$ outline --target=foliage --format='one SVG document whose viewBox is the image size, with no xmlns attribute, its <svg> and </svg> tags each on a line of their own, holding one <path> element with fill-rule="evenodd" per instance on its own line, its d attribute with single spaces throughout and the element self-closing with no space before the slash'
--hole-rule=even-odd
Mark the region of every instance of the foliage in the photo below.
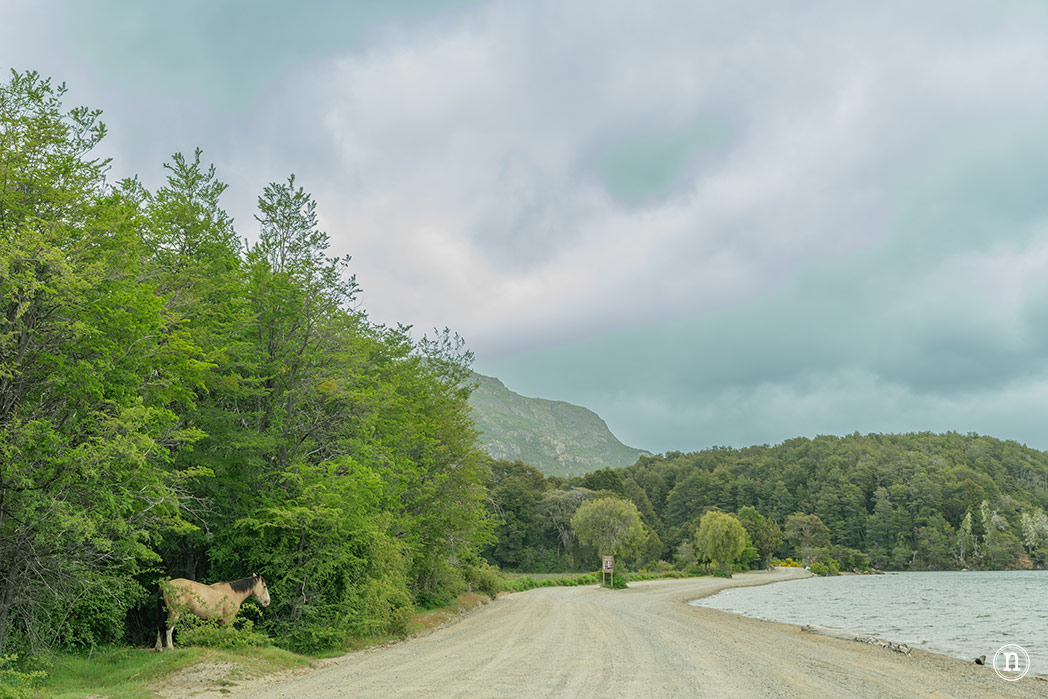
<svg viewBox="0 0 1048 699">
<path fill-rule="evenodd" d="M 639 513 L 635 505 L 630 501 L 612 497 L 607 497 L 589 501 L 582 504 L 571 519 L 571 526 L 580 542 L 595 548 L 599 555 L 628 555 L 643 543 L 646 533 Z"/>
<path fill-rule="evenodd" d="M 814 574 L 820 576 L 828 576 L 839 575 L 839 567 L 836 560 L 829 558 L 824 560 L 816 560 L 810 565 L 809 570 Z"/>
<path fill-rule="evenodd" d="M 502 581 L 502 590 L 509 592 L 519 592 L 542 587 L 574 586 L 595 584 L 600 582 L 601 578 L 600 573 L 594 573 L 577 576 L 566 576 L 555 578 L 542 578 L 538 579 L 528 576 L 523 576 L 511 578 L 507 578 Z"/>
<path fill-rule="evenodd" d="M 234 650 L 250 647 L 264 647 L 273 645 L 272 640 L 265 634 L 255 630 L 253 622 L 249 619 L 244 619 L 237 625 L 222 625 L 216 620 L 201 620 L 181 632 L 178 637 L 180 646 L 194 646 L 219 648 Z"/>
<path fill-rule="evenodd" d="M 0 656 L 0 699 L 27 699 L 35 694 L 33 690 L 45 680 L 47 673 L 40 670 L 26 670 L 17 668 L 18 654 L 9 654 Z"/>
<path fill-rule="evenodd" d="M 463 567 L 468 591 L 475 589 L 485 593 L 492 599 L 496 598 L 501 586 L 498 568 L 481 559 L 477 559 Z"/>
<path fill-rule="evenodd" d="M 32 652 L 48 646 L 89 645 L 114 639 L 118 619 L 140 598 L 133 577 L 158 560 L 151 543 L 165 532 L 184 530 L 184 484 L 197 473 L 172 474 L 167 468 L 173 451 L 200 438 L 197 430 L 178 425 L 175 410 L 184 405 L 206 368 L 198 349 L 167 310 L 151 284 L 140 217 L 133 201 L 104 182 L 106 162 L 86 157 L 106 132 L 95 111 L 79 108 L 64 111 L 61 102 L 65 89 L 30 73 L 13 73 L 10 82 L 0 87 L 0 417 L 0 589 L 0 650 L 21 648 Z M 71 615 L 83 615 L 95 603 L 100 621 L 89 635 L 69 636 Z"/>
<path fill-rule="evenodd" d="M 744 506 L 738 510 L 738 519 L 746 531 L 762 568 L 766 568 L 770 565 L 771 557 L 781 546 L 783 539 L 782 531 L 775 522 L 763 516 L 753 506 Z"/>
<path fill-rule="evenodd" d="M 673 561 L 682 571 L 695 569 L 694 541 L 700 519 L 710 509 L 736 513 L 763 562 L 789 557 L 810 560 L 816 548 L 830 546 L 843 569 L 862 570 L 868 568 L 911 570 L 1048 566 L 1048 540 L 1043 512 L 1048 511 L 1048 454 L 1016 444 L 977 435 L 915 433 L 900 435 L 860 435 L 793 439 L 778 445 L 742 449 L 716 448 L 690 454 L 674 453 L 642 458 L 631 467 L 613 470 L 619 481 L 602 474 L 588 483 L 618 488 L 635 504 L 645 525 L 653 531 L 663 547 L 656 560 Z M 580 503 L 603 495 L 583 487 L 584 479 L 547 477 L 542 483 L 521 479 L 518 503 L 531 498 L 535 520 L 529 522 L 523 508 L 514 524 L 523 535 L 517 540 L 515 564 L 484 550 L 487 558 L 506 567 L 527 570 L 581 569 L 591 564 L 594 553 L 572 536 L 569 521 Z M 793 539 L 782 533 L 794 514 Z M 634 568 L 652 563 L 628 561 Z M 773 548 L 778 536 L 786 540 Z"/>
<path fill-rule="evenodd" d="M 695 550 L 698 555 L 708 560 L 717 561 L 720 571 L 730 573 L 731 565 L 744 551 L 747 540 L 745 530 L 736 517 L 717 511 L 709 511 L 702 517 L 695 541 Z"/>
<path fill-rule="evenodd" d="M 89 155 L 106 134 L 97 110 L 63 107 L 64 88 L 31 73 L 15 73 L 0 89 L 0 561 L 0 651 L 96 647 L 126 639 L 152 644 L 156 579 L 235 580 L 257 571 L 268 579 L 273 605 L 263 611 L 249 603 L 240 614 L 283 646 L 312 650 L 344 646 L 358 636 L 404 632 L 417 601 L 428 605 L 453 599 L 470 581 L 491 592 L 493 571 L 476 561 L 480 548 L 491 543 L 495 520 L 485 504 L 488 461 L 479 450 L 468 404 L 472 355 L 458 336 L 446 329 L 415 341 L 409 328 L 376 325 L 361 311 L 348 257 L 331 257 L 313 197 L 292 177 L 267 185 L 258 198 L 257 243 L 247 247 L 221 204 L 225 185 L 199 151 L 171 156 L 164 185 L 151 193 L 135 178 L 113 185 L 106 181 L 108 162 Z M 235 644 L 254 635 L 223 631 L 191 631 L 209 642 Z"/>
<path fill-rule="evenodd" d="M 813 552 L 816 548 L 830 546 L 830 531 L 817 515 L 811 514 L 794 513 L 787 518 L 785 526 L 785 537 L 797 551 L 801 553 L 804 561 L 809 564 L 813 558 Z"/>
<path fill-rule="evenodd" d="M 783 560 L 773 559 L 772 566 L 791 567 L 804 567 L 800 560 L 795 560 L 789 557 Z"/>
</svg>

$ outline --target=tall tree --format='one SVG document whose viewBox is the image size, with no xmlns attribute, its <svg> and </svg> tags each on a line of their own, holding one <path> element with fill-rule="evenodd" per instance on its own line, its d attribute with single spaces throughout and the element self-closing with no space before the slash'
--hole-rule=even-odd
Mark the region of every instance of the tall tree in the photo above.
<svg viewBox="0 0 1048 699">
<path fill-rule="evenodd" d="M 583 502 L 571 519 L 571 526 L 580 542 L 596 548 L 598 555 L 626 555 L 643 543 L 646 533 L 638 510 L 632 502 L 610 497 Z"/>
<path fill-rule="evenodd" d="M 105 183 L 106 162 L 87 156 L 106 133 L 95 110 L 62 107 L 65 89 L 32 73 L 15 73 L 0 89 L 0 562 L 0 652 L 15 645 L 32 647 L 110 641 L 121 632 L 124 611 L 141 594 L 133 575 L 156 558 L 148 544 L 166 529 L 185 526 L 179 515 L 181 479 L 165 471 L 171 448 L 200 436 L 193 431 L 180 430 L 172 408 L 191 400 L 191 389 L 201 382 L 199 354 L 149 283 L 142 283 L 144 250 L 136 203 Z"/>
<path fill-rule="evenodd" d="M 805 563 L 810 563 L 813 558 L 815 549 L 830 546 L 830 534 L 829 530 L 818 515 L 798 513 L 794 513 L 788 517 L 785 526 L 785 537 L 794 547 Z"/>
<path fill-rule="evenodd" d="M 766 568 L 770 566 L 771 558 L 782 544 L 782 531 L 776 523 L 764 517 L 754 507 L 742 507 L 738 513 L 738 519 L 746 530 L 757 552 L 762 567 Z"/>
<path fill-rule="evenodd" d="M 743 552 L 746 544 L 746 531 L 735 516 L 712 510 L 703 515 L 695 538 L 695 550 L 701 556 L 718 563 L 721 571 L 730 575 L 732 562 Z"/>
</svg>

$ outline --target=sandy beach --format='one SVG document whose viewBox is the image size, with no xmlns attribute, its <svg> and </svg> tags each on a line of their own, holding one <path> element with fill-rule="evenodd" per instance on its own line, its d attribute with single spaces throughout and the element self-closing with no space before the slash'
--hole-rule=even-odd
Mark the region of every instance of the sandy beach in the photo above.
<svg viewBox="0 0 1048 699">
<path fill-rule="evenodd" d="M 224 695 L 259 697 L 561 697 L 590 696 L 631 697 L 807 697 L 830 696 L 869 697 L 980 697 L 995 696 L 1042 697 L 1048 695 L 1048 682 L 1028 677 L 1016 682 L 1004 682 L 991 668 L 919 650 L 908 656 L 884 648 L 803 632 L 799 627 L 751 619 L 687 604 L 730 586 L 756 585 L 808 576 L 802 569 L 781 569 L 737 575 L 733 580 L 714 578 L 636 582 L 623 592 L 595 588 L 546 588 L 504 596 L 450 625 L 394 645 L 353 653 L 325 662 L 322 668 L 291 678 L 272 678 L 225 688 Z"/>
</svg>

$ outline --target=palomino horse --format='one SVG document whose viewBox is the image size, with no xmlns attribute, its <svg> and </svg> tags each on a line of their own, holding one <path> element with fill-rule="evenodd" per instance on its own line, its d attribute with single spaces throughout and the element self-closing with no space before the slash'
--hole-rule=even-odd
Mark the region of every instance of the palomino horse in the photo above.
<svg viewBox="0 0 1048 699">
<path fill-rule="evenodd" d="M 166 625 L 162 615 L 158 628 L 156 646 L 157 651 L 164 650 L 161 633 L 166 626 L 166 649 L 173 649 L 173 634 L 174 626 L 182 612 L 189 612 L 202 619 L 218 618 L 221 624 L 228 625 L 238 613 L 242 603 L 252 594 L 264 607 L 270 605 L 270 597 L 266 583 L 260 575 L 254 574 L 250 577 L 230 582 L 220 582 L 208 585 L 182 578 L 174 579 L 161 584 L 162 597 L 167 609 Z"/>
</svg>

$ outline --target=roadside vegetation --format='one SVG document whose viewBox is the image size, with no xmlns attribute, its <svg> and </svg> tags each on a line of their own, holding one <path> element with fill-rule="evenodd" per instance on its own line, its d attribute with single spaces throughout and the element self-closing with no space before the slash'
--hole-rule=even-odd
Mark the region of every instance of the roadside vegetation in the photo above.
<svg viewBox="0 0 1048 699">
<path fill-rule="evenodd" d="M 273 600 L 269 608 L 247 603 L 240 616 L 273 644 L 302 654 L 349 647 L 356 639 L 405 633 L 416 609 L 446 605 L 486 573 L 479 547 L 491 541 L 494 519 L 485 502 L 489 459 L 479 450 L 468 404 L 471 355 L 447 329 L 416 340 L 406 327 L 374 324 L 361 307 L 348 259 L 329 255 L 313 199 L 291 175 L 259 193 L 255 225 L 237 227 L 221 206 L 226 186 L 199 150 L 170 157 L 163 186 L 149 192 L 139 180 L 108 181 L 108 162 L 92 155 L 106 133 L 99 111 L 64 105 L 65 88 L 28 71 L 12 74 L 0 90 L 0 556 L 0 649 L 9 671 L 32 672 L 36 661 L 56 652 L 92 653 L 115 644 L 151 647 L 157 628 L 157 581 L 178 576 L 211 583 L 263 573 Z"/>
</svg>

